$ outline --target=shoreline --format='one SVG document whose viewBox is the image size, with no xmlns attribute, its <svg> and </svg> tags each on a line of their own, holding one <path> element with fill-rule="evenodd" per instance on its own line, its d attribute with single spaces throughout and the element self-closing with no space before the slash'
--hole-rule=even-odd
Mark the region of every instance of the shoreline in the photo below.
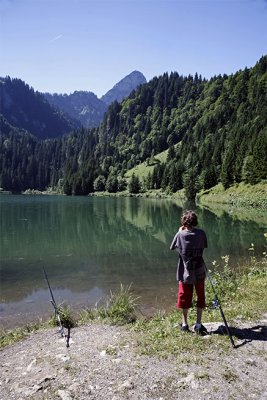
<svg viewBox="0 0 267 400">
<path fill-rule="evenodd" d="M 267 210 L 267 182 L 264 181 L 257 184 L 253 185 L 243 183 L 235 184 L 225 190 L 221 184 L 219 184 L 207 190 L 203 190 L 197 194 L 195 203 L 196 205 L 210 208 L 218 206 L 233 207 L 246 210 L 256 209 L 260 211 Z M 153 190 L 149 190 L 135 194 L 125 191 L 113 193 L 104 191 L 100 192 L 93 192 L 88 194 L 89 197 L 126 197 L 159 199 L 166 199 L 178 202 L 182 206 L 192 203 L 186 199 L 183 189 L 175 193 L 168 193 L 160 189 L 155 189 Z M 26 195 L 50 195 L 67 196 L 60 191 L 50 188 L 44 191 L 41 191 L 33 189 L 28 189 L 20 193 Z M 0 194 L 12 194 L 11 192 L 5 191 L 1 191 Z"/>
<path fill-rule="evenodd" d="M 214 207 L 222 205 L 232 207 L 247 209 L 267 210 L 267 184 L 265 181 L 254 185 L 246 184 L 242 183 L 234 185 L 225 190 L 221 184 L 217 185 L 210 189 L 200 192 L 197 197 L 199 204 L 210 207 L 208 206 Z"/>
</svg>

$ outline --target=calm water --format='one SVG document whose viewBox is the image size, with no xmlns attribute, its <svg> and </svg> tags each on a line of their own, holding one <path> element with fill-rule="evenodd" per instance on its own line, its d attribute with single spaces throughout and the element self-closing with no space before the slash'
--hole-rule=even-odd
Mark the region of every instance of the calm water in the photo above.
<svg viewBox="0 0 267 400">
<path fill-rule="evenodd" d="M 11 326 L 35 319 L 37 315 L 46 317 L 52 313 L 49 294 L 41 266 L 45 266 L 57 303 L 65 302 L 75 308 L 90 307 L 103 300 L 110 292 L 118 289 L 121 283 L 125 285 L 132 284 L 133 293 L 141 297 L 141 310 L 146 313 L 151 313 L 159 309 L 169 309 L 174 307 L 176 296 L 176 285 L 175 278 L 177 259 L 177 253 L 169 250 L 170 243 L 179 225 L 178 222 L 182 209 L 172 201 L 130 198 L 61 197 L 57 196 L 20 196 L 0 195 L 1 212 L 0 231 L 0 314 L 2 326 Z M 220 257 L 229 254 L 233 264 L 249 258 L 248 249 L 253 242 L 259 254 L 264 250 L 264 238 L 263 234 L 266 230 L 262 218 L 250 218 L 232 217 L 221 211 L 216 214 L 204 209 L 197 209 L 199 217 L 199 225 L 207 232 L 209 247 L 205 252 L 205 259 L 210 267 L 213 260 L 220 261 Z"/>
</svg>

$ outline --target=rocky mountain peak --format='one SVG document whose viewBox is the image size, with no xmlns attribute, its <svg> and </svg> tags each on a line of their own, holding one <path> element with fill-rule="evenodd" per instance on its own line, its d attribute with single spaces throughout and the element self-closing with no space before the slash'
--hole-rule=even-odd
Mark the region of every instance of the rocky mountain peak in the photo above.
<svg viewBox="0 0 267 400">
<path fill-rule="evenodd" d="M 145 76 L 140 72 L 135 70 L 121 80 L 113 86 L 113 88 L 109 90 L 106 94 L 101 97 L 102 102 L 103 101 L 108 105 L 112 103 L 112 102 L 116 100 L 119 102 L 123 100 L 123 98 L 127 97 L 130 93 L 138 87 L 138 86 L 147 82 Z"/>
</svg>

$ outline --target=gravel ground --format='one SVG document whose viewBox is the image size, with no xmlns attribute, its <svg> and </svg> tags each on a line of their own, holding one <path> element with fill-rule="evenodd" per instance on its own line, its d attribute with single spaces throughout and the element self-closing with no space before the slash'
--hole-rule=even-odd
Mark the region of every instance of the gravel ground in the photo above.
<svg viewBox="0 0 267 400">
<path fill-rule="evenodd" d="M 93 324 L 72 329 L 70 343 L 70 347 L 66 348 L 65 340 L 59 337 L 55 329 L 40 331 L 15 344 L 1 350 L 0 400 L 43 399 L 63 400 L 78 399 L 106 399 L 119 400 L 124 399 L 141 400 L 150 399 L 161 400 L 184 399 L 204 400 L 211 399 L 222 400 L 236 399 L 267 399 L 267 319 L 253 323 L 240 326 L 236 330 L 240 338 L 237 342 L 238 348 L 231 350 L 227 357 L 215 352 L 207 358 L 204 354 L 190 359 L 187 354 L 186 363 L 173 357 L 164 360 L 153 357 L 140 355 L 137 343 L 138 333 L 130 331 L 125 327 L 118 327 L 99 324 Z M 207 324 L 208 329 L 216 329 L 216 324 Z"/>
</svg>

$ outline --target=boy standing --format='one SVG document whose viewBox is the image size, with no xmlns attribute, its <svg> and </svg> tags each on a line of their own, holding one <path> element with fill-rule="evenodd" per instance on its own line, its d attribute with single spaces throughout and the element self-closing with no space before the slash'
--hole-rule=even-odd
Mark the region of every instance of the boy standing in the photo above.
<svg viewBox="0 0 267 400">
<path fill-rule="evenodd" d="M 171 250 L 178 248 L 179 256 L 177 272 L 178 290 L 177 308 L 182 309 L 183 312 L 181 329 L 186 332 L 189 332 L 188 322 L 187 321 L 188 309 L 192 307 L 193 289 L 195 287 L 197 298 L 197 320 L 194 329 L 197 334 L 203 335 L 207 335 L 207 330 L 201 323 L 203 309 L 205 306 L 205 287 L 206 267 L 202 256 L 203 254 L 204 248 L 207 248 L 207 240 L 205 232 L 201 229 L 196 228 L 198 221 L 196 212 L 189 210 L 183 212 L 181 219 L 181 226 L 175 236 L 170 247 Z"/>
</svg>

